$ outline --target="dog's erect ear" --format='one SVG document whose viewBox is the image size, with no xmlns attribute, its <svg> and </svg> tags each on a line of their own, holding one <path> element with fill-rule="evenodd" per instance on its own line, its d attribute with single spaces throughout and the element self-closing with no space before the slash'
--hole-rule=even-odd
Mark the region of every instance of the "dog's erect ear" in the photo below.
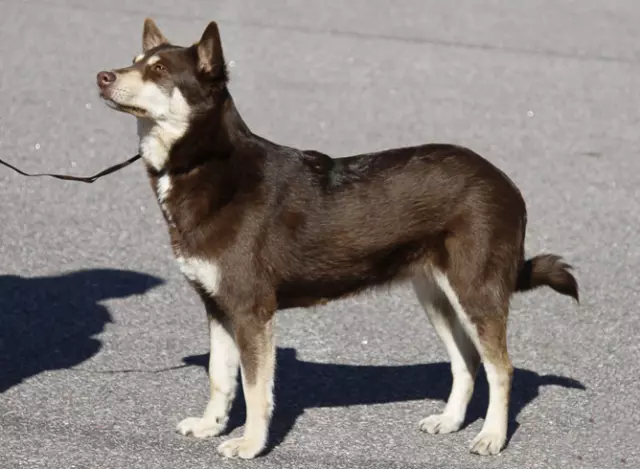
<svg viewBox="0 0 640 469">
<path fill-rule="evenodd" d="M 150 18 L 146 18 L 144 22 L 143 33 L 143 50 L 145 53 L 154 48 L 163 44 L 167 44 L 169 43 L 168 39 L 164 36 L 154 21 Z"/>
<path fill-rule="evenodd" d="M 197 45 L 198 66 L 201 71 L 208 74 L 218 74 L 225 66 L 220 36 L 218 27 L 215 22 L 210 22 L 204 32 L 200 40 Z"/>
</svg>

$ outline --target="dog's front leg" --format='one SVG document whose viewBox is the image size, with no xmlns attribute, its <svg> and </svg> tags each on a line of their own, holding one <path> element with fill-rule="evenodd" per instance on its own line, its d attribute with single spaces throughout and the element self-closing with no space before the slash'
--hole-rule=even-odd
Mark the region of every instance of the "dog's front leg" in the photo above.
<svg viewBox="0 0 640 469">
<path fill-rule="evenodd" d="M 247 414 L 243 437 L 227 440 L 218 447 L 218 452 L 227 457 L 239 457 L 245 459 L 251 459 L 258 455 L 266 446 L 268 437 L 269 426 L 273 409 L 273 390 L 275 366 L 275 343 L 273 335 L 273 313 L 269 311 L 267 319 L 264 313 L 245 318 L 234 318 L 233 327 L 240 355 L 242 378 Z"/>
<path fill-rule="evenodd" d="M 209 322 L 210 344 L 209 372 L 210 392 L 210 398 L 202 418 L 190 417 L 183 420 L 178 424 L 177 431 L 184 435 L 191 435 L 197 438 L 205 438 L 219 435 L 225 430 L 228 420 L 229 412 L 235 396 L 237 387 L 237 375 L 240 359 L 233 332 L 230 319 L 220 311 L 214 301 L 204 294 L 200 294 L 205 305 Z"/>
</svg>

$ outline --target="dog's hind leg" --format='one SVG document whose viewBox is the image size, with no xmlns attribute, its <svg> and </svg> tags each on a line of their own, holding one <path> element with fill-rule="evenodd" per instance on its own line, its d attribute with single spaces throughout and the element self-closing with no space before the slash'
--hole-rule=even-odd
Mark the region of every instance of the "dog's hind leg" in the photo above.
<svg viewBox="0 0 640 469">
<path fill-rule="evenodd" d="M 435 270 L 434 277 L 437 283 L 446 295 L 456 314 L 457 318 L 480 354 L 485 370 L 489 387 L 489 405 L 482 430 L 473 440 L 470 448 L 471 452 L 482 455 L 495 455 L 501 451 L 506 441 L 507 431 L 509 398 L 511 389 L 513 369 L 507 350 L 506 333 L 508 310 L 508 289 L 503 286 L 499 274 L 491 281 L 481 284 L 462 277 L 466 274 L 454 272 L 450 282 L 449 275 Z"/>
<path fill-rule="evenodd" d="M 482 455 L 495 455 L 501 451 L 506 441 L 508 421 L 508 412 L 513 372 L 513 367 L 507 351 L 506 340 L 506 324 L 495 321 L 481 325 L 482 331 L 479 335 L 480 349 L 483 363 L 489 387 L 489 403 L 484 424 L 481 431 L 473 440 L 470 447 L 471 452 Z M 470 324 L 470 327 L 477 327 Z M 496 304 L 494 307 L 499 308 Z"/>
<path fill-rule="evenodd" d="M 480 359 L 475 347 L 459 320 L 448 298 L 436 282 L 430 271 L 425 270 L 424 274 L 420 273 L 413 278 L 412 283 L 417 296 L 437 334 L 443 343 L 449 355 L 453 380 L 452 388 L 444 410 L 441 414 L 434 414 L 420 421 L 419 426 L 422 431 L 434 434 L 442 434 L 458 431 L 464 421 L 468 405 L 473 392 L 475 379 Z"/>
<path fill-rule="evenodd" d="M 183 420 L 177 425 L 177 431 L 184 435 L 191 435 L 197 438 L 205 438 L 218 435 L 224 431 L 227 425 L 229 412 L 235 396 L 237 387 L 237 376 L 240 360 L 238 351 L 229 320 L 223 313 L 219 311 L 212 300 L 201 294 L 206 307 L 209 323 L 210 345 L 209 371 L 210 397 L 202 418 L 190 417 Z"/>
</svg>

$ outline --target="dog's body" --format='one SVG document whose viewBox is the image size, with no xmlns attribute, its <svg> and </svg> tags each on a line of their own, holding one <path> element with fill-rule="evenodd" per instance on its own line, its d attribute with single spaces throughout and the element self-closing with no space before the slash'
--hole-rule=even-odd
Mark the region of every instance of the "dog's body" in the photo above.
<svg viewBox="0 0 640 469">
<path fill-rule="evenodd" d="M 470 447 L 478 454 L 497 454 L 505 444 L 512 369 L 506 346 L 506 326 L 511 293 L 547 285 L 578 300 L 577 282 L 557 256 L 545 255 L 524 261 L 526 206 L 518 190 L 504 174 L 471 150 L 453 145 L 433 144 L 336 159 L 315 151 L 303 151 L 277 145 L 253 134 L 242 120 L 227 89 L 227 75 L 217 26 L 211 22 L 199 42 L 187 49 L 171 45 L 151 20 L 144 22 L 143 51 L 131 67 L 97 75 L 101 94 L 114 108 L 137 115 L 141 153 L 147 165 L 150 180 L 168 224 L 173 249 L 182 270 L 204 302 L 209 317 L 211 345 L 210 372 L 211 399 L 202 418 L 188 418 L 178 425 L 179 432 L 203 438 L 223 432 L 236 388 L 237 371 L 240 366 L 248 413 L 243 437 L 226 441 L 218 448 L 223 455 L 253 458 L 265 448 L 273 404 L 272 392 L 275 357 L 272 323 L 275 310 L 318 304 L 394 281 L 409 279 L 451 358 L 453 385 L 444 413 L 421 420 L 420 428 L 433 434 L 457 431 L 463 422 L 480 360 L 484 363 L 490 388 L 490 400 L 485 425 Z"/>
</svg>

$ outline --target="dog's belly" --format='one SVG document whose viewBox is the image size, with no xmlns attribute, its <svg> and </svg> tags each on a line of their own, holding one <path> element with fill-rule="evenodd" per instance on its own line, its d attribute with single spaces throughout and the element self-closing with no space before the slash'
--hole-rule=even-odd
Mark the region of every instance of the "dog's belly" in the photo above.
<svg viewBox="0 0 640 469">
<path fill-rule="evenodd" d="M 278 297 L 278 309 L 303 308 L 315 306 L 321 306 L 326 304 L 332 299 L 328 298 L 305 297 L 299 296 L 294 297 L 290 296 L 284 297 Z"/>
<path fill-rule="evenodd" d="M 300 249 L 308 255 L 295 257 L 299 260 L 287 268 L 288 275 L 276 287 L 279 308 L 284 308 L 322 304 L 330 300 L 342 298 L 360 293 L 368 289 L 407 279 L 413 275 L 417 265 L 423 265 L 428 262 L 437 262 L 444 248 L 444 241 L 441 232 L 430 236 L 426 234 L 420 238 L 395 244 L 390 242 L 379 247 L 360 244 L 352 245 L 350 250 L 336 249 L 328 242 L 317 243 L 308 249 Z"/>
<path fill-rule="evenodd" d="M 405 278 L 410 269 L 397 270 L 392 269 L 384 271 L 370 271 L 352 275 L 327 277 L 319 279 L 311 279 L 303 278 L 282 282 L 277 289 L 277 301 L 279 309 L 324 305 L 330 301 L 358 294 L 368 289 Z"/>
</svg>

